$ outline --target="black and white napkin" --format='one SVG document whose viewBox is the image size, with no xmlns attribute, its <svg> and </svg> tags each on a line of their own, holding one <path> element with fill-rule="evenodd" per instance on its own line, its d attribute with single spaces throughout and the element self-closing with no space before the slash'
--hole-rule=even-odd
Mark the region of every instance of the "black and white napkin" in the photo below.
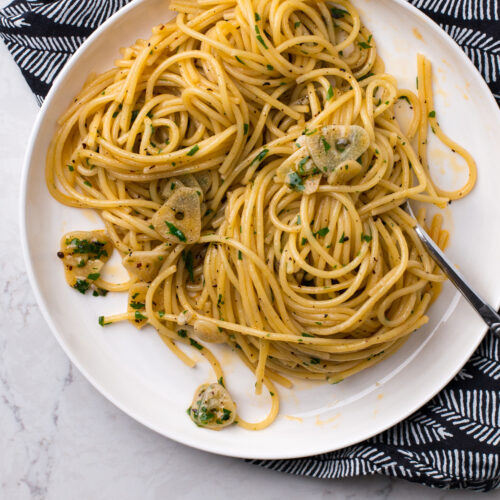
<svg viewBox="0 0 500 500">
<path fill-rule="evenodd" d="M 255 464 L 292 474 L 326 478 L 337 478 L 376 473 L 401 478 L 439 488 L 463 488 L 484 491 L 500 487 L 500 342 L 490 332 L 467 364 L 449 385 L 425 406 L 406 420 L 385 432 L 360 444 L 338 451 L 301 459 L 287 460 L 252 460 Z M 42 102 L 57 74 L 72 54 L 95 28 L 131 0 L 16 0 L 0 11 L 0 34 L 36 97 L 38 103 Z M 408 0 L 439 23 L 442 28 L 452 36 L 479 69 L 500 105 L 500 0 Z"/>
</svg>

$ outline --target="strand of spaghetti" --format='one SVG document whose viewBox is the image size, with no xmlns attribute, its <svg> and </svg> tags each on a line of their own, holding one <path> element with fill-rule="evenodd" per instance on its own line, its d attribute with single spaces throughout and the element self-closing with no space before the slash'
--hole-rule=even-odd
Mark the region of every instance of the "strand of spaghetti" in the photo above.
<svg viewBox="0 0 500 500">
<path fill-rule="evenodd" d="M 476 183 L 477 177 L 477 167 L 475 162 L 471 155 L 466 150 L 451 139 L 443 132 L 437 120 L 435 109 L 432 88 L 431 65 L 430 60 L 423 58 L 423 76 L 425 88 L 426 102 L 426 112 L 432 129 L 439 139 L 453 152 L 461 156 L 466 162 L 468 169 L 468 178 L 464 186 L 456 190 L 452 191 L 442 190 L 433 184 L 436 191 L 439 196 L 455 200 L 462 198 L 470 192 Z"/>
</svg>

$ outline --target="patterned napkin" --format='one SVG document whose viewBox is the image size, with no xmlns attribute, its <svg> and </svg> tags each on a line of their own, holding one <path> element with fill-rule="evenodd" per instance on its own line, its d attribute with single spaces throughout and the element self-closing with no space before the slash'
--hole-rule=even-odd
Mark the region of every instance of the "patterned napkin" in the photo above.
<svg viewBox="0 0 500 500">
<path fill-rule="evenodd" d="M 336 478 L 377 473 L 401 478 L 439 488 L 463 488 L 484 491 L 500 487 L 500 342 L 490 332 L 467 364 L 449 385 L 425 406 L 406 420 L 387 431 L 360 444 L 338 451 L 301 459 L 268 461 L 256 460 L 251 462 L 265 467 L 294 474 L 325 478 Z M 72 54 L 95 28 L 130 0 L 16 0 L 0 11 L 0 34 L 39 102 L 43 101 L 55 77 Z M 500 105 L 500 0 L 408 0 L 438 22 L 456 41 L 479 69 Z"/>
</svg>

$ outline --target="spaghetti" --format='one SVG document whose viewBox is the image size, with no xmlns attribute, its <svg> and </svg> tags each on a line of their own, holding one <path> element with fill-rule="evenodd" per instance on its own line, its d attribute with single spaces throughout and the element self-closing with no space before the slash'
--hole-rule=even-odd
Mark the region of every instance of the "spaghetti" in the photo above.
<svg viewBox="0 0 500 500">
<path fill-rule="evenodd" d="M 408 199 L 442 205 L 465 196 L 474 186 L 477 168 L 471 156 L 441 132 L 433 105 L 430 61 L 418 55 L 418 94 L 398 88 L 395 77 L 385 73 L 374 39 L 349 1 L 293 0 L 173 0 L 169 6 L 178 13 L 175 21 L 154 27 L 151 38 L 124 49 L 113 70 L 90 78 L 62 118 L 47 155 L 46 181 L 52 196 L 67 206 L 93 208 L 100 214 L 107 232 L 73 233 L 63 238 L 60 256 L 64 261 L 68 283 L 83 293 L 91 289 L 95 295 L 129 290 L 128 313 L 100 318 L 101 325 L 127 320 L 139 327 L 150 323 L 170 349 L 189 367 L 195 364 L 179 343 L 197 349 L 213 367 L 217 383 L 199 388 L 189 414 L 197 424 L 216 430 L 234 422 L 253 431 L 268 426 L 279 412 L 279 398 L 274 383 L 291 387 L 290 376 L 336 383 L 383 360 L 397 350 L 412 332 L 427 322 L 426 311 L 439 292 L 444 277 L 424 249 L 413 229 L 414 220 L 399 207 Z M 227 343 L 256 375 L 256 393 L 265 386 L 272 396 L 270 414 L 258 424 L 242 420 L 224 387 L 223 371 L 206 343 Z M 443 191 L 430 179 L 425 148 L 429 126 L 441 141 L 465 160 L 470 171 L 467 183 L 458 191 Z M 100 271 L 113 248 L 119 251 L 131 280 L 116 285 L 102 279 Z M 441 216 L 435 216 L 428 232 L 441 247 L 445 247 L 449 234 L 441 228 Z M 404 132 L 394 113 L 397 102 L 409 107 L 412 117 Z"/>
</svg>

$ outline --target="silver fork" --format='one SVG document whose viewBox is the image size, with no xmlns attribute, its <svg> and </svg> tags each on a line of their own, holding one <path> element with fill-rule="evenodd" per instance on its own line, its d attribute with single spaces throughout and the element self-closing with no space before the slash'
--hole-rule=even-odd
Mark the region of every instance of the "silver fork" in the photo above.
<svg viewBox="0 0 500 500">
<path fill-rule="evenodd" d="M 403 206 L 407 212 L 416 222 L 414 229 L 430 255 L 449 279 L 478 313 L 496 336 L 500 337 L 500 315 L 486 302 L 479 295 L 467 282 L 463 276 L 450 262 L 441 250 L 417 221 L 408 199 Z"/>
</svg>

